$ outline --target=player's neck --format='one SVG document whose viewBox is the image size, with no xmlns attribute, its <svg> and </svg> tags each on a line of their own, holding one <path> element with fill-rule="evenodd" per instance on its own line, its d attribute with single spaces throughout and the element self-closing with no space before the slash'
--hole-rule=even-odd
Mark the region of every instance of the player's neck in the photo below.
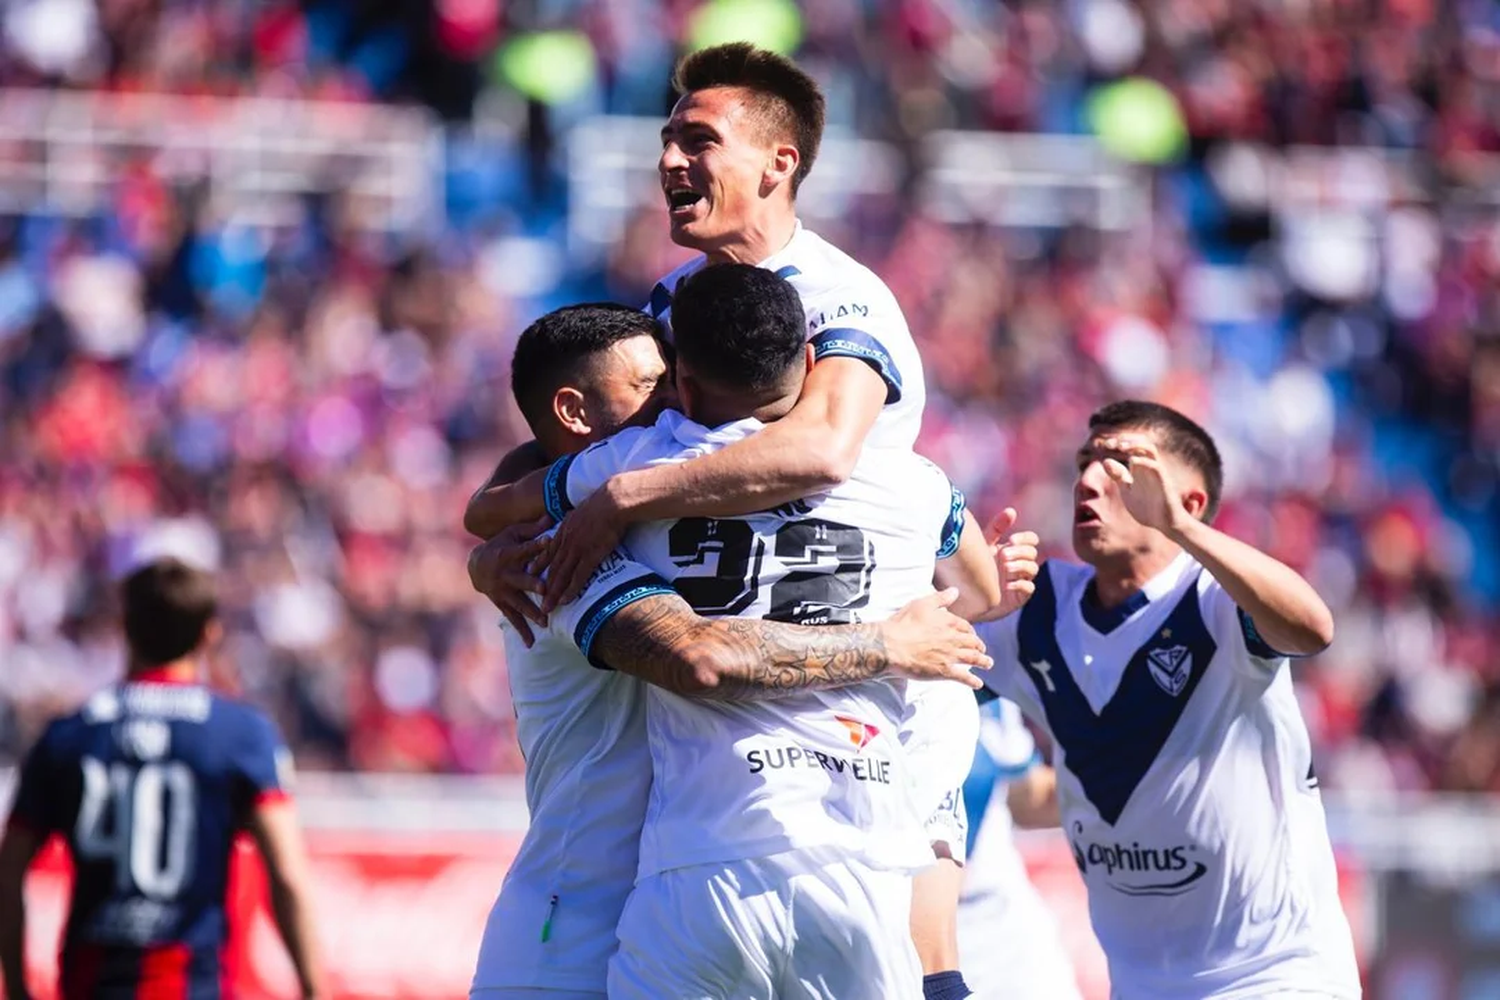
<svg viewBox="0 0 1500 1000">
<path fill-rule="evenodd" d="M 744 228 L 727 242 L 705 253 L 709 264 L 738 263 L 758 265 L 784 249 L 795 235 L 797 222 L 795 213 L 791 211 L 778 211 L 768 214 L 764 218 L 747 222 Z"/>
<path fill-rule="evenodd" d="M 1095 595 L 1101 607 L 1108 609 L 1118 606 L 1140 591 L 1176 559 L 1181 550 L 1175 547 L 1154 547 L 1148 550 L 1132 553 L 1118 560 L 1095 565 Z"/>
<path fill-rule="evenodd" d="M 127 672 L 127 681 L 134 682 L 185 684 L 197 684 L 201 682 L 198 660 L 190 657 L 164 664 L 147 664 L 132 660 Z"/>
<path fill-rule="evenodd" d="M 797 402 L 796 396 L 758 405 L 752 402 L 729 400 L 695 406 L 689 416 L 695 422 L 705 427 L 714 428 L 752 418 L 764 423 L 770 423 L 780 419 L 790 412 Z"/>
</svg>

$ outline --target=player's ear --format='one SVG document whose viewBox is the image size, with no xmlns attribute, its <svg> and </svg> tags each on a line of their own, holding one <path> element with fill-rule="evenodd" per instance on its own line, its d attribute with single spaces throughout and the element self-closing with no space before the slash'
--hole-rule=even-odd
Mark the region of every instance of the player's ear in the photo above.
<svg viewBox="0 0 1500 1000">
<path fill-rule="evenodd" d="M 1208 500 L 1206 492 L 1202 489 L 1197 487 L 1192 487 L 1185 491 L 1182 498 L 1183 507 L 1192 517 L 1198 520 L 1205 520 L 1208 507 Z"/>
<path fill-rule="evenodd" d="M 552 401 L 552 410 L 555 419 L 563 430 L 572 435 L 587 436 L 592 430 L 588 417 L 586 399 L 581 390 L 568 386 L 563 386 L 555 391 Z"/>
<path fill-rule="evenodd" d="M 805 347 L 805 365 L 807 374 L 811 374 L 816 362 L 816 356 L 814 346 L 809 342 Z"/>
<path fill-rule="evenodd" d="M 762 194 L 767 195 L 781 185 L 785 183 L 790 194 L 790 183 L 800 165 L 800 153 L 794 145 L 787 143 L 779 143 L 772 148 L 762 180 Z"/>
</svg>

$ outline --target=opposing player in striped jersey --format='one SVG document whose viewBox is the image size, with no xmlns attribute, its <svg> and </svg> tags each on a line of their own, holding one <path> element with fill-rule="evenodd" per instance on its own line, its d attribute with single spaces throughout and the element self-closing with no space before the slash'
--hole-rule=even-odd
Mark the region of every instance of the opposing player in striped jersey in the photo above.
<svg viewBox="0 0 1500 1000">
<path fill-rule="evenodd" d="M 487 922 L 471 991 L 476 1000 L 598 1000 L 605 995 L 606 966 L 616 947 L 615 926 L 635 878 L 651 777 L 642 676 L 682 697 L 748 699 L 899 674 L 973 679 L 965 667 L 984 663 L 969 625 L 941 609 L 947 598 L 922 598 L 885 623 L 818 628 L 775 622 L 701 618 L 653 572 L 620 554 L 605 561 L 577 600 L 558 608 L 528 648 L 513 629 L 506 632 L 507 668 L 524 756 L 530 825 Z M 660 391 L 667 372 L 656 321 L 635 310 L 601 304 L 558 309 L 529 326 L 518 341 L 512 368 L 512 389 L 537 439 L 553 458 L 575 453 L 624 424 L 655 415 L 667 397 Z M 507 545 L 485 543 L 470 556 L 471 579 L 483 594 L 502 565 Z"/>
<path fill-rule="evenodd" d="M 889 684 L 866 684 L 750 705 L 694 703 L 653 687 L 648 715 L 654 774 L 652 803 L 642 835 L 641 878 L 620 922 L 620 951 L 610 965 L 611 996 L 915 996 L 921 978 L 905 923 L 911 886 L 905 874 L 933 861 L 920 821 L 933 807 L 913 808 L 902 730 L 908 708 L 904 691 Z M 936 556 L 964 545 L 958 530 L 966 515 L 943 474 L 911 453 L 870 449 L 847 484 L 832 491 L 741 519 L 689 519 L 638 526 L 628 537 L 631 554 L 669 579 L 677 591 L 705 615 L 737 614 L 819 624 L 883 617 L 902 601 L 931 590 Z M 791 409 L 812 356 L 803 341 L 796 293 L 776 275 L 750 266 L 726 265 L 705 270 L 689 280 L 678 297 L 678 391 L 689 417 L 669 411 L 651 428 L 633 428 L 553 466 L 542 490 L 555 517 L 620 471 L 710 453 L 756 432 Z M 983 538 L 968 540 L 994 574 Z"/>
<path fill-rule="evenodd" d="M 136 569 L 123 583 L 124 625 L 131 658 L 125 683 L 97 693 L 79 712 L 51 723 L 23 763 L 16 798 L 0 851 L 0 954 L 8 998 L 29 998 L 23 967 L 24 911 L 22 888 L 26 868 L 51 834 L 62 835 L 76 870 L 61 957 L 60 995 L 66 1000 L 131 1000 L 141 997 L 181 1000 L 219 997 L 228 872 L 237 831 L 249 828 L 265 860 L 275 921 L 290 951 L 304 998 L 321 995 L 321 980 L 307 900 L 306 860 L 287 790 L 289 759 L 269 719 L 249 706 L 214 694 L 199 682 L 198 653 L 216 635 L 214 592 L 207 575 L 169 558 Z"/>
<path fill-rule="evenodd" d="M 1305 728 L 1292 688 L 1288 657 L 1317 653 L 1332 639 L 1332 616 L 1311 586 L 1287 566 L 1209 526 L 1222 490 L 1222 467 L 1212 440 L 1199 426 L 1170 408 L 1124 401 L 1095 412 L 1079 457 L 1073 544 L 1085 567 L 1053 561 L 1043 565 L 1035 596 L 1018 616 L 981 628 L 996 663 L 986 682 L 1045 730 L 1053 742 L 1063 826 L 1087 886 L 1093 927 L 1106 956 L 1114 994 L 1119 1000 L 1284 997 L 1354 998 L 1361 994 L 1349 927 L 1340 905 L 1335 867 Z"/>
<path fill-rule="evenodd" d="M 982 710 L 981 732 L 973 768 L 963 790 L 970 821 L 969 849 L 958 916 L 958 939 L 965 977 L 978 1000 L 1080 1000 L 1075 977 L 1052 915 L 1029 879 L 1014 840 L 1014 829 L 1059 826 L 1055 771 L 1042 760 L 1016 706 L 1005 699 L 993 699 Z"/>
</svg>

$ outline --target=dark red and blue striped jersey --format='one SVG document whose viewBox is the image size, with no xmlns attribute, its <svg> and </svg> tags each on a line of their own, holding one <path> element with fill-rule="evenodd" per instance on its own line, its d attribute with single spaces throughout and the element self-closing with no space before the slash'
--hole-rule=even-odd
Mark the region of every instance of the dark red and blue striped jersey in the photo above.
<svg viewBox="0 0 1500 1000">
<path fill-rule="evenodd" d="M 220 956 L 228 930 L 225 906 L 229 868 L 235 840 L 257 802 L 286 794 L 288 758 L 273 724 L 262 712 L 198 686 L 140 676 L 95 695 L 79 712 L 51 723 L 23 764 L 10 822 L 66 839 L 76 874 L 61 958 L 61 993 L 65 1000 L 134 998 L 217 998 L 220 994 Z"/>
</svg>

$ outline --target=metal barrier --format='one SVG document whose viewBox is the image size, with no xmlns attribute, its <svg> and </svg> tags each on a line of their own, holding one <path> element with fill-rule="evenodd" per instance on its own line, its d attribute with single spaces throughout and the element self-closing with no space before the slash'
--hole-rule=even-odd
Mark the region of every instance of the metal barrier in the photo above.
<svg viewBox="0 0 1500 1000">
<path fill-rule="evenodd" d="M 314 191 L 348 195 L 346 222 L 359 228 L 398 231 L 429 223 L 442 204 L 438 191 L 443 135 L 434 118 L 424 110 L 386 105 L 149 94 L 0 89 L 0 211 L 49 211 L 71 217 L 107 209 L 114 192 L 144 163 L 155 177 L 171 183 L 204 184 L 213 216 L 252 226 L 273 226 L 298 220 L 297 198 Z"/>
</svg>

